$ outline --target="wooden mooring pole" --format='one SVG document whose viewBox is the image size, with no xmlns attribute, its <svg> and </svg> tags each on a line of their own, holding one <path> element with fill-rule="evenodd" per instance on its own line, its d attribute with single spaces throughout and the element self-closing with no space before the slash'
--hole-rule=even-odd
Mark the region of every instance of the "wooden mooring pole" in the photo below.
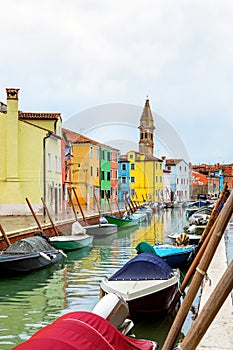
<svg viewBox="0 0 233 350">
<path fill-rule="evenodd" d="M 217 285 L 206 303 L 198 316 L 192 325 L 190 329 L 181 343 L 178 348 L 181 350 L 195 350 L 198 345 L 206 332 L 211 323 L 214 319 L 218 312 L 233 288 L 233 259 L 221 279 L 219 281 Z M 224 339 L 222 339 L 222 340 L 224 344 Z"/>
<path fill-rule="evenodd" d="M 76 221 L 78 221 L 77 212 L 76 212 L 72 197 L 71 189 L 69 188 L 67 188 L 68 196 L 69 196 L 69 200 L 71 204 L 72 208 L 75 218 Z"/>
<path fill-rule="evenodd" d="M 54 223 L 50 214 L 47 206 L 44 199 L 42 197 L 41 200 L 48 216 L 54 231 L 57 236 L 59 235 L 59 233 Z"/>
<path fill-rule="evenodd" d="M 78 198 L 78 196 L 74 187 L 72 187 L 73 192 L 75 196 L 75 198 L 76 200 L 82 215 L 83 219 L 83 220 L 87 225 L 87 221 L 81 206 L 80 202 Z"/>
<path fill-rule="evenodd" d="M 6 233 L 0 223 L 0 230 L 5 241 L 8 247 L 12 244 L 11 243 Z"/>
<path fill-rule="evenodd" d="M 233 191 L 232 191 L 219 215 L 216 225 L 207 247 L 203 255 L 194 275 L 189 287 L 186 295 L 175 318 L 171 328 L 166 339 L 162 348 L 162 350 L 171 350 L 175 342 L 183 324 L 186 318 L 190 308 L 202 282 L 203 278 L 207 276 L 207 270 L 211 262 L 217 247 L 221 239 L 233 212 Z"/>
<path fill-rule="evenodd" d="M 31 204 L 30 203 L 29 199 L 27 198 L 25 198 L 26 201 L 33 216 L 36 222 L 39 229 L 42 230 L 42 227 L 33 209 Z"/>
</svg>

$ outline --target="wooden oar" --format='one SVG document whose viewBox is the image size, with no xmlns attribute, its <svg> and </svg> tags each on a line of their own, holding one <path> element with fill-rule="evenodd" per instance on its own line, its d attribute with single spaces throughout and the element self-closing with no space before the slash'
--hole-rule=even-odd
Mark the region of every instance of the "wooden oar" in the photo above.
<svg viewBox="0 0 233 350">
<path fill-rule="evenodd" d="M 11 243 L 6 233 L 0 223 L 0 230 L 3 236 L 3 238 L 4 238 L 6 243 L 8 247 L 12 244 Z"/>
<path fill-rule="evenodd" d="M 67 188 L 68 196 L 69 196 L 69 200 L 71 204 L 72 208 L 75 218 L 76 221 L 78 221 L 77 212 L 76 212 L 72 197 L 71 189 L 69 188 Z"/>
<path fill-rule="evenodd" d="M 203 278 L 207 276 L 207 270 L 210 264 L 219 243 L 230 219 L 232 215 L 233 211 L 233 191 L 232 191 L 219 215 L 219 219 L 217 220 L 216 225 L 212 234 L 210 240 L 206 249 L 197 268 L 189 287 L 186 295 L 183 301 L 177 314 L 163 346 L 161 350 L 170 350 L 174 344 L 184 322 L 195 297 L 196 296 L 202 282 Z"/>
<path fill-rule="evenodd" d="M 42 230 L 42 227 L 33 209 L 31 204 L 30 203 L 29 199 L 27 198 L 25 198 L 26 201 L 33 216 L 36 222 L 39 229 Z"/>
<path fill-rule="evenodd" d="M 217 285 L 198 316 L 195 320 L 190 329 L 183 340 L 179 346 L 180 349 L 185 350 L 195 350 L 206 332 L 208 328 L 233 288 L 233 259 L 221 279 L 219 281 Z M 223 341 L 224 344 L 224 338 Z"/>
<path fill-rule="evenodd" d="M 83 218 L 84 221 L 87 225 L 87 221 L 83 211 L 79 200 L 75 189 L 76 188 L 72 187 L 73 193 L 74 191 L 75 198 L 77 202 Z"/>
<path fill-rule="evenodd" d="M 55 233 L 55 235 L 59 236 L 59 233 L 56 227 L 53 222 L 52 218 L 50 214 L 47 206 L 43 198 L 41 196 L 41 200 L 48 216 L 52 226 Z"/>
</svg>

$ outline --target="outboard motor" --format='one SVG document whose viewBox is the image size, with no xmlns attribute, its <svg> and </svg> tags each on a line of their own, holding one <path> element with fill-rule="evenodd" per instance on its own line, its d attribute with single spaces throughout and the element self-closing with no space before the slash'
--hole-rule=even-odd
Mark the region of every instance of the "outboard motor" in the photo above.
<svg viewBox="0 0 233 350">
<path fill-rule="evenodd" d="M 107 320 L 120 331 L 124 334 L 127 334 L 134 325 L 132 321 L 133 320 L 126 319 L 129 314 L 129 310 L 127 302 L 121 297 L 113 293 L 109 293 L 102 297 L 99 301 L 94 307 L 91 312 L 92 312 L 106 319 Z"/>
</svg>

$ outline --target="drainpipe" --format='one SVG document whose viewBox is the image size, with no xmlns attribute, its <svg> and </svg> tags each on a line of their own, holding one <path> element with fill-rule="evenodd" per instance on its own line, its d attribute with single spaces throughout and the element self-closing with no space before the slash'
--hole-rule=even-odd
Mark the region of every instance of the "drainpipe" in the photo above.
<svg viewBox="0 0 233 350">
<path fill-rule="evenodd" d="M 49 131 L 43 139 L 43 197 L 46 202 L 46 141 L 51 135 L 51 134 Z M 44 220 L 45 222 L 46 211 L 45 207 L 43 207 L 43 210 Z"/>
</svg>

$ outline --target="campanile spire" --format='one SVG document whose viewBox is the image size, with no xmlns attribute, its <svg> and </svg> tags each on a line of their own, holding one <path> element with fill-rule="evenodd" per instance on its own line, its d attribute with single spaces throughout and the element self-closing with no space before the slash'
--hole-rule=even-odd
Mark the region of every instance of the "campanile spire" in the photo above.
<svg viewBox="0 0 233 350">
<path fill-rule="evenodd" d="M 143 111 L 143 112 L 140 119 L 140 124 L 139 128 L 140 132 L 139 149 L 139 152 L 145 154 L 149 154 L 153 155 L 154 145 L 153 136 L 155 127 L 154 126 L 154 122 L 150 107 L 150 105 L 148 97 L 147 97 Z"/>
</svg>

